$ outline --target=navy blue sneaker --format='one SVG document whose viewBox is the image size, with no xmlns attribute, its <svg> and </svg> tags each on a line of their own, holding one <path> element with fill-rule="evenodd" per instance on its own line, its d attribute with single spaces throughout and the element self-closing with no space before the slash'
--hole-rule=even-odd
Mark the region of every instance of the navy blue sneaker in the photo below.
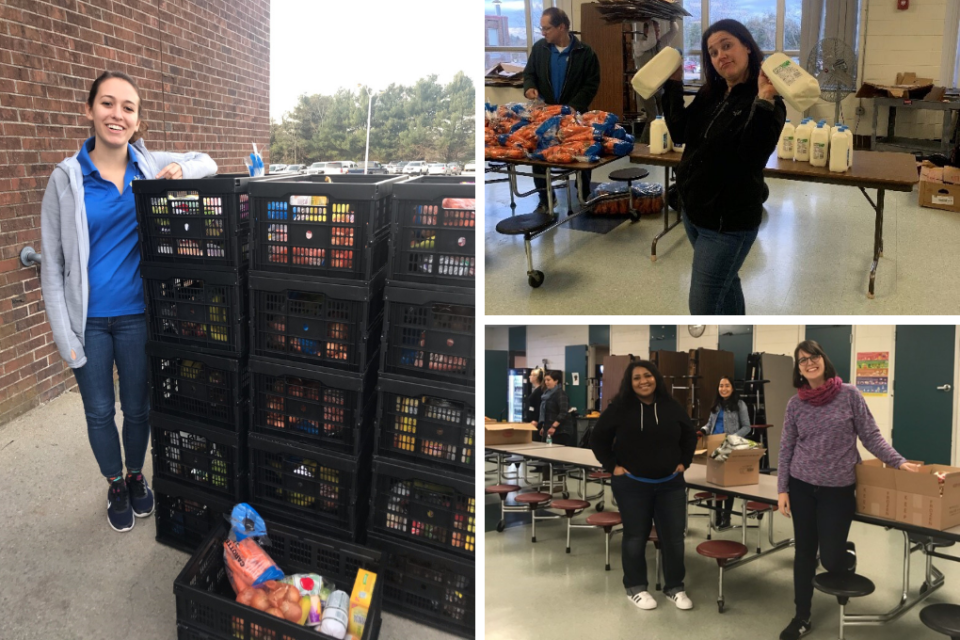
<svg viewBox="0 0 960 640">
<path fill-rule="evenodd" d="M 122 532 L 130 531 L 134 526 L 135 523 L 134 514 L 130 504 L 128 488 L 125 482 L 118 480 L 110 483 L 107 508 L 108 512 L 108 522 L 115 531 Z"/>
<path fill-rule="evenodd" d="M 153 514 L 155 506 L 154 495 L 142 473 L 135 474 L 127 474 L 126 479 L 126 483 L 133 512 L 136 517 L 141 518 L 147 517 Z"/>
</svg>

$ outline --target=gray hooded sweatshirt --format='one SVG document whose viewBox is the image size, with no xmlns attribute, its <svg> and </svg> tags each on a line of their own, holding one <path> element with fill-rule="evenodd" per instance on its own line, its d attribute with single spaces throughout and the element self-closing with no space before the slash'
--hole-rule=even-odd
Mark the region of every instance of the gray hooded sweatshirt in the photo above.
<svg viewBox="0 0 960 640">
<path fill-rule="evenodd" d="M 89 291 L 88 267 L 90 240 L 84 197 L 83 174 L 77 157 L 78 153 L 64 160 L 54 170 L 48 182 L 41 206 L 41 223 L 43 263 L 40 271 L 41 291 L 54 340 L 62 357 L 72 369 L 82 367 L 87 359 L 84 350 Z M 142 139 L 132 144 L 135 161 L 146 176 L 155 177 L 167 164 L 176 163 L 181 166 L 184 179 L 204 178 L 217 172 L 217 164 L 206 154 L 192 152 L 186 153 L 148 152 Z"/>
</svg>

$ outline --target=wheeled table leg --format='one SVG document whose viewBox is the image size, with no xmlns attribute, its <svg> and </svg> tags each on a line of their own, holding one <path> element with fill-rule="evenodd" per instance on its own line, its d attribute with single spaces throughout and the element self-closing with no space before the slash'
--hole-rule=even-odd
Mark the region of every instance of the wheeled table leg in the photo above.
<svg viewBox="0 0 960 640">
<path fill-rule="evenodd" d="M 883 220 L 885 189 L 881 188 L 877 190 L 877 200 L 875 204 L 862 186 L 860 190 L 866 198 L 875 212 L 875 227 L 873 259 L 870 272 L 867 297 L 874 300 L 875 294 L 875 281 L 879 260 L 883 255 Z"/>
<path fill-rule="evenodd" d="M 656 235 L 652 242 L 651 253 L 651 261 L 655 262 L 657 259 L 657 244 L 660 239 L 665 236 L 668 232 L 681 223 L 681 214 L 678 210 L 676 221 L 672 224 L 669 223 L 669 210 L 670 208 L 667 197 L 667 191 L 670 183 L 671 167 L 665 167 L 665 177 L 663 195 L 664 202 L 663 217 L 664 227 L 662 231 Z"/>
</svg>

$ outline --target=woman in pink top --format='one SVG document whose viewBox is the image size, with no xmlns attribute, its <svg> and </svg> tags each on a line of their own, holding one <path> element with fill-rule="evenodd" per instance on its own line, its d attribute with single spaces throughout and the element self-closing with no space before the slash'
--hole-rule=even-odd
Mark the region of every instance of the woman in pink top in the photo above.
<svg viewBox="0 0 960 640">
<path fill-rule="evenodd" d="M 788 403 L 785 415 L 778 470 L 779 512 L 788 517 L 793 517 L 795 546 L 794 578 L 796 615 L 780 635 L 780 640 L 796 640 L 811 630 L 810 616 L 818 549 L 821 563 L 827 571 L 856 571 L 855 547 L 847 538 L 856 507 L 855 486 L 855 467 L 861 460 L 857 447 L 858 437 L 868 450 L 887 465 L 916 472 L 920 466 L 908 462 L 884 440 L 863 397 L 854 385 L 843 383 L 830 360 L 816 341 L 808 340 L 800 343 L 795 350 L 794 385 L 799 391 Z"/>
</svg>

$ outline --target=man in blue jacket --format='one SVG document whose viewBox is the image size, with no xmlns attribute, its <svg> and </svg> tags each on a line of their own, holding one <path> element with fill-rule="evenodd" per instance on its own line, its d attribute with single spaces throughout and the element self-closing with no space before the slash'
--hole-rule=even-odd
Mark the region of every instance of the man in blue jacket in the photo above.
<svg viewBox="0 0 960 640">
<path fill-rule="evenodd" d="M 540 23 L 543 38 L 534 44 L 524 71 L 524 95 L 529 100 L 541 99 L 547 104 L 570 106 L 580 112 L 587 111 L 598 90 L 600 81 L 600 68 L 598 58 L 593 50 L 570 33 L 570 21 L 565 12 L 555 7 L 550 7 L 543 12 Z M 540 201 L 537 211 L 547 212 L 546 179 L 544 174 L 535 172 L 534 182 L 537 188 Z M 582 175 L 581 192 L 585 200 L 589 196 L 591 171 L 583 171 Z"/>
</svg>

